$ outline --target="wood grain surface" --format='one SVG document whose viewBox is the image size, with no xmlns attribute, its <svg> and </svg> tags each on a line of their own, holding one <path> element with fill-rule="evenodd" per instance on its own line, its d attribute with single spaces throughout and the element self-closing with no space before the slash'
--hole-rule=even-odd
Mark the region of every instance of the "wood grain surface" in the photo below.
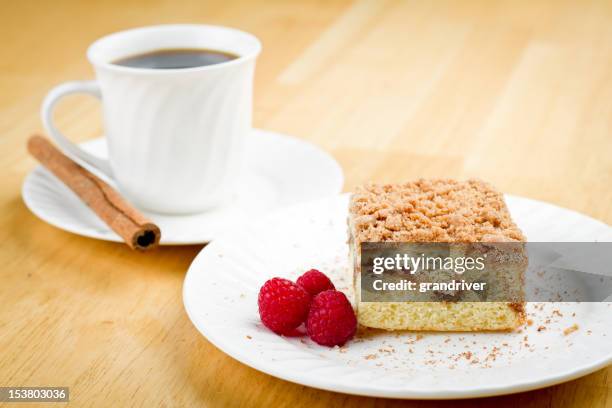
<svg viewBox="0 0 612 408">
<path fill-rule="evenodd" d="M 45 92 L 61 81 L 94 77 L 84 55 L 87 45 L 104 34 L 131 27 L 172 22 L 188 22 L 230 25 L 256 34 L 265 45 L 256 72 L 254 125 L 307 139 L 334 154 L 346 173 L 346 190 L 367 180 L 395 182 L 423 176 L 481 177 L 506 192 L 548 201 L 612 223 L 612 3 L 608 1 L 400 1 L 396 0 L 284 1 L 251 0 L 237 1 L 68 1 L 0 0 L 0 166 L 0 386 L 53 385 L 71 387 L 71 405 L 105 407 L 136 406 L 270 406 L 317 407 L 331 406 L 388 407 L 394 406 L 525 407 L 559 406 L 612 407 L 612 367 L 568 383 L 518 395 L 458 402 L 397 401 L 349 396 L 295 385 L 255 371 L 224 355 L 197 333 L 183 310 L 181 292 L 185 270 L 202 246 L 168 247 L 146 254 L 132 252 L 126 246 L 83 238 L 51 227 L 31 215 L 20 199 L 20 183 L 36 163 L 26 155 L 25 141 L 31 133 L 42 130 L 38 110 Z M 58 109 L 58 125 L 75 140 L 82 141 L 102 134 L 98 101 L 85 97 L 71 97 Z"/>
</svg>

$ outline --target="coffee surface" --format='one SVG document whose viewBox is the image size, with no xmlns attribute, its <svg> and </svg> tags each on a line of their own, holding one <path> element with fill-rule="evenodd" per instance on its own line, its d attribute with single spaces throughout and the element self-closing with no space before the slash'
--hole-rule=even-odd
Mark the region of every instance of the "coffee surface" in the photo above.
<svg viewBox="0 0 612 408">
<path fill-rule="evenodd" d="M 127 67 L 151 69 L 175 69 L 199 67 L 217 64 L 230 61 L 239 57 L 230 53 L 216 50 L 204 49 L 162 49 L 154 51 L 121 58 L 113 62 L 113 64 Z"/>
</svg>

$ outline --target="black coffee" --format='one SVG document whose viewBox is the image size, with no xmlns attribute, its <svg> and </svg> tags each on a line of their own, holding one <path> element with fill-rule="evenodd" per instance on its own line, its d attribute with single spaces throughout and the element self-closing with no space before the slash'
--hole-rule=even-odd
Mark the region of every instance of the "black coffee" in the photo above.
<svg viewBox="0 0 612 408">
<path fill-rule="evenodd" d="M 119 59 L 113 62 L 114 64 L 127 67 L 154 69 L 175 69 L 199 67 L 217 64 L 230 61 L 239 57 L 233 54 L 221 51 L 205 49 L 162 49 L 151 52 L 144 53 Z"/>
</svg>

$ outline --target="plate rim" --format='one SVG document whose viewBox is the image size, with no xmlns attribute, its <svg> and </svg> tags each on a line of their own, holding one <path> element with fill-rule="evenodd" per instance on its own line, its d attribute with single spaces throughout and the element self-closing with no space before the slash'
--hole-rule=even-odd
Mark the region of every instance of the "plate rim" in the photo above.
<svg viewBox="0 0 612 408">
<path fill-rule="evenodd" d="M 215 240 L 201 250 L 193 260 L 188 269 L 184 279 L 182 292 L 184 308 L 191 322 L 204 338 L 226 355 L 254 369 L 280 379 L 323 390 L 361 396 L 378 397 L 398 399 L 412 399 L 435 400 L 481 398 L 519 393 L 544 388 L 576 379 L 606 367 L 612 363 L 612 349 L 607 355 L 593 363 L 586 363 L 538 380 L 528 380 L 510 385 L 493 386 L 456 390 L 420 391 L 416 389 L 409 389 L 395 390 L 370 387 L 366 384 L 349 385 L 331 380 L 327 377 L 323 380 L 319 380 L 315 377 L 304 375 L 298 371 L 292 371 L 279 366 L 272 361 L 265 362 L 251 357 L 250 353 L 245 353 L 237 343 L 225 342 L 215 333 L 214 329 L 208 329 L 195 318 L 196 314 L 189 304 L 188 286 L 195 273 L 194 269 L 202 260 L 206 253 L 214 250 L 218 245 L 219 240 Z M 519 196 L 506 194 L 505 198 L 523 200 L 568 211 L 596 222 L 603 226 L 610 228 L 608 224 L 579 212 L 542 201 Z M 347 192 L 334 197 L 325 198 L 321 200 L 337 199 L 348 196 Z M 291 208 L 284 208 L 263 218 L 272 217 Z M 302 206 L 306 204 L 302 203 L 295 206 Z"/>
<path fill-rule="evenodd" d="M 90 229 L 80 229 L 76 223 L 72 222 L 68 224 L 61 223 L 56 217 L 50 216 L 32 203 L 32 197 L 26 191 L 33 182 L 35 177 L 40 177 L 40 172 L 49 172 L 41 165 L 39 164 L 28 172 L 21 185 L 21 196 L 22 200 L 29 211 L 42 221 L 56 228 L 76 235 L 108 242 L 122 243 L 123 241 L 114 231 L 98 233 Z M 253 133 L 262 133 L 276 137 L 292 140 L 295 143 L 306 145 L 325 158 L 334 169 L 333 178 L 337 179 L 337 185 L 334 192 L 330 192 L 329 195 L 333 196 L 341 191 L 344 185 L 345 181 L 344 173 L 338 161 L 327 151 L 321 147 L 307 140 L 277 131 L 258 128 L 252 128 Z M 162 236 L 159 246 L 172 246 L 205 244 L 213 241 L 216 237 L 199 238 L 194 240 L 188 239 L 181 239 L 167 240 Z M 98 143 L 106 137 L 102 136 L 79 143 L 80 146 L 85 146 L 89 144 Z M 282 208 L 276 208 L 271 212 L 282 210 Z M 303 203 L 297 203 L 293 205 L 299 205 Z M 270 213 L 259 215 L 264 216 Z"/>
</svg>

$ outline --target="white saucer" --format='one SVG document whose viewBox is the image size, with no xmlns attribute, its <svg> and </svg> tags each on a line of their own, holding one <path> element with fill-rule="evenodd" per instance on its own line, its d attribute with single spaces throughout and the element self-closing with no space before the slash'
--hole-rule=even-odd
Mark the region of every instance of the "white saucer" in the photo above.
<svg viewBox="0 0 612 408">
<path fill-rule="evenodd" d="M 337 288 L 352 296 L 348 286 L 348 250 L 346 234 L 347 199 L 345 195 L 291 207 L 225 233 L 203 249 L 190 266 L 183 287 L 184 304 L 189 317 L 200 332 L 219 349 L 245 364 L 276 377 L 317 388 L 360 395 L 400 398 L 441 399 L 491 396 L 530 390 L 570 380 L 604 367 L 612 362 L 612 303 L 527 303 L 527 312 L 533 324 L 524 327 L 522 333 L 424 333 L 422 338 L 411 332 L 362 332 L 343 348 L 328 348 L 317 345 L 307 338 L 280 337 L 263 327 L 258 316 L 257 297 L 260 286 L 273 275 L 294 279 L 309 268 L 317 268 L 329 274 Z M 514 219 L 530 241 L 612 241 L 612 229 L 603 223 L 578 213 L 538 201 L 516 197 L 507 197 L 507 202 Z M 576 323 L 579 329 L 571 333 L 563 332 Z"/>
<path fill-rule="evenodd" d="M 241 181 L 236 198 L 232 204 L 199 214 L 174 216 L 143 212 L 159 225 L 162 232 L 161 245 L 195 244 L 209 242 L 225 229 L 243 224 L 252 218 L 282 207 L 339 193 L 343 185 L 343 173 L 338 163 L 328 154 L 310 143 L 291 137 L 268 131 L 254 129 L 253 133 L 248 139 L 248 171 Z M 111 230 L 68 188 L 42 166 L 38 166 L 27 177 L 23 185 L 22 194 L 25 204 L 36 216 L 50 224 L 73 233 L 97 239 L 120 242 L 120 238 Z M 108 156 L 104 137 L 81 144 L 86 150 L 103 157 Z"/>
</svg>

